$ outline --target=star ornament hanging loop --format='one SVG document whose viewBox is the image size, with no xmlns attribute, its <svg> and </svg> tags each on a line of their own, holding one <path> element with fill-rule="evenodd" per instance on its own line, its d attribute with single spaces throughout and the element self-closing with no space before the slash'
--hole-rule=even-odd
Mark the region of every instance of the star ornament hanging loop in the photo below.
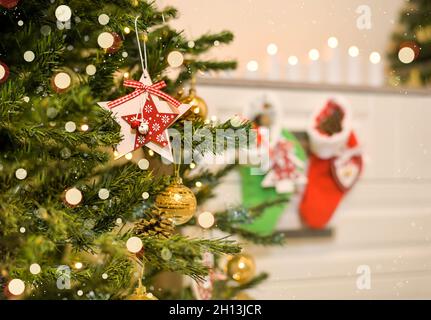
<svg viewBox="0 0 431 320">
<path fill-rule="evenodd" d="M 160 90 L 165 87 L 166 87 L 166 83 L 163 81 L 161 81 L 151 85 L 147 85 L 139 81 L 133 80 L 125 80 L 123 85 L 127 87 L 136 88 L 133 92 L 123 97 L 117 99 L 108 103 L 108 107 L 112 109 L 113 108 L 144 93 L 152 94 L 157 96 L 163 99 L 169 103 L 173 106 L 177 108 L 182 104 L 177 100 Z"/>
</svg>

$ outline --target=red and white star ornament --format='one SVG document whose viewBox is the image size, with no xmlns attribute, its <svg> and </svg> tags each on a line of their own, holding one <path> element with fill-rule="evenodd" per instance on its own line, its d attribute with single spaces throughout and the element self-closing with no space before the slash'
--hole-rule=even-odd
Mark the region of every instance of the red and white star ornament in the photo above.
<svg viewBox="0 0 431 320">
<path fill-rule="evenodd" d="M 135 88 L 133 92 L 116 100 L 98 103 L 102 108 L 112 111 L 115 119 L 120 125 L 123 138 L 117 147 L 117 159 L 145 145 L 168 160 L 173 161 L 171 146 L 167 129 L 182 115 L 190 108 L 190 105 L 181 103 L 160 90 L 166 86 L 164 81 L 153 84 L 147 71 L 144 72 L 139 81 L 131 80 L 125 80 L 124 86 Z"/>
<path fill-rule="evenodd" d="M 295 155 L 294 146 L 292 142 L 288 140 L 283 139 L 278 141 L 274 147 L 270 152 L 270 156 L 271 162 L 270 169 L 262 182 L 262 187 L 266 188 L 270 187 L 274 187 L 278 193 L 289 193 L 294 192 L 297 186 L 306 184 L 307 179 L 304 173 L 305 163 Z"/>
</svg>

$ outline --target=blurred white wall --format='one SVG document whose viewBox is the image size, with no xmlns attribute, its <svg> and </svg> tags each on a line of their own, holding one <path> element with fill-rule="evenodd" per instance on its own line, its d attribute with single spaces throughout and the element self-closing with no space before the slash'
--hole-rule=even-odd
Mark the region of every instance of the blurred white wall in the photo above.
<svg viewBox="0 0 431 320">
<path fill-rule="evenodd" d="M 350 103 L 353 113 L 353 125 L 364 153 L 364 171 L 356 186 L 344 197 L 330 224 L 335 232 L 334 237 L 320 238 L 305 237 L 298 239 L 287 238 L 287 245 L 280 247 L 248 247 L 244 249 L 255 257 L 258 270 L 270 272 L 270 279 L 251 291 L 252 296 L 259 299 L 429 299 L 431 294 L 431 148 L 429 120 L 431 116 L 431 94 L 376 90 L 357 90 L 345 87 L 325 89 L 318 85 L 301 86 L 289 85 L 274 87 L 251 86 L 246 80 L 243 85 L 224 79 L 225 85 L 211 85 L 211 81 L 199 84 L 198 91 L 208 104 L 210 116 L 215 116 L 223 121 L 236 113 L 240 114 L 254 102 L 265 97 L 278 103 L 279 107 L 276 116 L 284 128 L 297 131 L 305 131 L 312 111 L 333 96 L 343 97 Z M 241 203 L 241 178 L 233 173 L 216 190 L 216 196 L 198 210 L 216 211 Z M 298 198 L 293 197 L 277 226 L 284 231 L 299 228 Z M 365 266 L 369 271 L 370 287 L 365 289 L 357 284 Z"/>
<path fill-rule="evenodd" d="M 172 25 L 185 31 L 186 36 L 196 37 L 203 33 L 211 31 L 232 30 L 236 36 L 233 44 L 214 49 L 210 56 L 224 58 L 237 58 L 240 64 L 238 72 L 242 73 L 248 61 L 257 60 L 261 66 L 266 62 L 266 48 L 269 43 L 275 43 L 279 48 L 280 57 L 285 64 L 289 55 L 297 55 L 301 61 L 307 61 L 309 49 L 316 48 L 322 50 L 327 47 L 327 39 L 331 36 L 338 37 L 341 50 L 345 50 L 352 45 L 356 45 L 367 58 L 371 51 L 378 51 L 384 56 L 389 40 L 390 34 L 397 24 L 399 11 L 404 1 L 400 0 L 380 0 L 376 1 L 366 0 L 268 0 L 264 1 L 260 0 L 156 0 L 160 6 L 171 5 L 178 8 L 181 16 Z M 357 28 L 357 21 L 358 15 L 355 11 L 360 5 L 366 5 L 370 7 L 372 25 L 370 30 L 361 30 Z"/>
</svg>

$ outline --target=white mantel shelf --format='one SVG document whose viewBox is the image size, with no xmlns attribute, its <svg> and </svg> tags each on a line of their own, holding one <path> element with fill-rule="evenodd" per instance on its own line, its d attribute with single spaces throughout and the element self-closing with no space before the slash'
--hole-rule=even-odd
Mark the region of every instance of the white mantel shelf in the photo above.
<svg viewBox="0 0 431 320">
<path fill-rule="evenodd" d="M 205 86 L 241 88 L 255 88 L 277 90 L 292 90 L 315 91 L 332 91 L 357 94 L 363 93 L 374 94 L 381 94 L 385 95 L 390 94 L 424 96 L 431 96 L 431 88 L 425 88 L 421 89 L 400 87 L 380 87 L 364 86 L 342 85 L 337 85 L 322 83 L 314 83 L 292 82 L 280 80 L 245 79 L 221 78 L 199 77 L 197 81 L 199 86 Z"/>
</svg>

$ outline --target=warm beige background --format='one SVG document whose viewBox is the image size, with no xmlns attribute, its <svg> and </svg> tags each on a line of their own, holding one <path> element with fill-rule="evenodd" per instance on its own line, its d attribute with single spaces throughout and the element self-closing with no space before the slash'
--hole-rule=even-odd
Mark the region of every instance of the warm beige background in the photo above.
<svg viewBox="0 0 431 320">
<path fill-rule="evenodd" d="M 258 61 L 260 65 L 264 65 L 266 61 L 266 47 L 271 41 L 278 45 L 281 58 L 285 64 L 289 55 L 297 55 L 303 63 L 307 59 L 308 51 L 312 48 L 324 50 L 328 37 L 335 36 L 339 39 L 341 49 L 346 50 L 351 45 L 357 45 L 367 57 L 371 51 L 379 51 L 383 56 L 389 41 L 389 37 L 398 20 L 398 13 L 404 1 L 400 0 L 310 0 L 306 1 L 294 0 L 157 0 L 160 5 L 172 5 L 178 8 L 182 17 L 172 24 L 179 29 L 183 29 L 188 36 L 196 36 L 209 31 L 219 31 L 225 29 L 233 31 L 236 37 L 233 44 L 213 51 L 212 55 L 221 58 L 237 58 L 240 63 L 239 72 L 243 71 L 247 62 L 252 59 Z M 357 30 L 356 21 L 358 15 L 355 11 L 359 5 L 370 5 L 372 12 L 372 30 Z"/>
</svg>

